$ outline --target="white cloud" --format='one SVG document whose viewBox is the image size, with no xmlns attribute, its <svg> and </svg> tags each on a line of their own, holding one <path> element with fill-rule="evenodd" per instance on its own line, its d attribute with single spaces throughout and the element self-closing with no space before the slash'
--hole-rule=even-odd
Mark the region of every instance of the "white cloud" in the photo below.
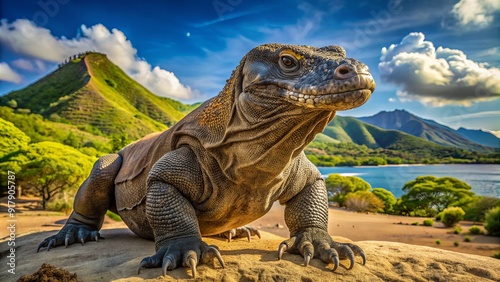
<svg viewBox="0 0 500 282">
<path fill-rule="evenodd" d="M 401 85 L 402 89 L 397 94 L 401 101 L 419 101 L 424 104 L 437 107 L 452 104 L 471 106 L 473 102 L 486 101 L 500 97 L 500 69 L 492 67 L 485 63 L 478 63 L 468 59 L 466 55 L 460 50 L 440 47 L 436 49 L 431 41 L 426 41 L 423 33 L 410 33 L 398 44 L 393 44 L 388 48 L 382 48 L 379 68 L 381 77 L 386 81 Z"/>
<path fill-rule="evenodd" d="M 81 52 L 93 50 L 106 53 L 109 59 L 119 66 L 129 75 L 157 95 L 171 97 L 186 100 L 192 99 L 198 93 L 189 87 L 182 84 L 174 74 L 157 66 L 153 67 L 146 61 L 138 57 L 137 51 L 122 31 L 115 29 L 110 30 L 102 24 L 97 24 L 91 27 L 81 26 L 82 36 L 70 39 L 63 37 L 58 38 L 52 35 L 50 30 L 37 26 L 33 22 L 23 19 L 19 19 L 11 23 L 6 20 L 0 21 L 0 44 L 6 46 L 18 54 L 26 55 L 39 60 L 34 62 L 39 69 L 44 67 L 43 61 L 54 62 L 60 62 L 68 57 Z"/>
<path fill-rule="evenodd" d="M 20 83 L 22 81 L 22 77 L 11 68 L 8 64 L 4 62 L 0 62 L 0 80 L 10 82 L 16 83 Z"/>
<path fill-rule="evenodd" d="M 45 71 L 46 69 L 45 63 L 42 60 L 38 59 L 32 60 L 24 59 L 20 58 L 22 59 L 17 59 L 13 61 L 12 60 L 12 65 L 17 68 L 22 70 L 34 72 L 32 71 Z"/>
<path fill-rule="evenodd" d="M 493 22 L 494 18 L 494 14 L 500 11 L 500 1 L 496 0 L 462 0 L 455 4 L 451 12 L 451 13 L 458 21 L 461 26 L 478 27 L 485 27 L 489 25 Z"/>
<path fill-rule="evenodd" d="M 392 103 L 395 102 L 396 102 L 396 98 L 391 97 L 387 100 Z"/>
<path fill-rule="evenodd" d="M 22 59 L 19 59 L 12 61 L 12 65 L 16 67 L 17 68 L 28 71 L 33 71 L 35 70 L 35 66 L 33 64 L 30 60 Z"/>
</svg>

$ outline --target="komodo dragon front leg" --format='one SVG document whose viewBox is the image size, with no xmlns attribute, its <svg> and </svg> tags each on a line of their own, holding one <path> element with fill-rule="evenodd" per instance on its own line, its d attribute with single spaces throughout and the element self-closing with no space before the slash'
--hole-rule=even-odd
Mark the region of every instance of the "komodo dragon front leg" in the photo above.
<svg viewBox="0 0 500 282">
<path fill-rule="evenodd" d="M 109 154 L 96 161 L 89 176 L 83 183 L 75 196 L 74 205 L 74 210 L 67 221 L 65 225 L 57 234 L 47 238 L 40 243 L 37 249 L 37 253 L 44 246 L 48 252 L 51 248 L 63 245 L 67 246 L 79 241 L 82 245 L 87 241 L 97 240 L 101 237 L 98 231 L 102 226 L 107 209 L 114 207 L 114 180 L 120 169 L 122 162 L 121 156 L 117 154 Z"/>
<path fill-rule="evenodd" d="M 348 258 L 350 262 L 348 269 L 352 269 L 355 259 L 355 255 L 361 255 L 364 265 L 366 261 L 365 255 L 361 248 L 353 244 L 335 242 L 328 233 L 328 206 L 326 186 L 324 181 L 319 172 L 314 183 L 307 186 L 299 193 L 286 203 L 285 214 L 285 221 L 290 230 L 290 238 L 282 242 L 279 247 L 278 254 L 278 259 L 281 259 L 284 251 L 297 254 L 301 254 L 304 258 L 304 263 L 307 267 L 311 258 L 316 257 L 327 263 L 334 263 L 333 272 L 337 269 L 340 259 Z"/>
<path fill-rule="evenodd" d="M 191 202 L 201 195 L 202 187 L 202 174 L 195 156 L 189 148 L 182 147 L 166 154 L 156 162 L 149 174 L 147 183 L 146 210 L 147 217 L 154 233 L 156 252 L 153 256 L 147 257 L 142 260 L 138 269 L 138 274 L 142 268 L 161 267 L 164 277 L 167 270 L 175 269 L 180 265 L 191 268 L 193 277 L 196 277 L 196 267 L 198 262 L 205 263 L 216 257 L 224 268 L 224 263 L 216 246 L 206 244 L 202 239 L 195 210 Z"/>
</svg>

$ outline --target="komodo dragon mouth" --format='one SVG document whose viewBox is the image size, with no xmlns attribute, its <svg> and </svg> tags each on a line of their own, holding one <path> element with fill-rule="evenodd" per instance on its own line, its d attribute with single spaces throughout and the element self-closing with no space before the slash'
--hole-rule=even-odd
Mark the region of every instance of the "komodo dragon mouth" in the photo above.
<svg viewBox="0 0 500 282">
<path fill-rule="evenodd" d="M 284 100 L 299 106 L 313 109 L 328 110 L 346 110 L 358 107 L 366 102 L 375 89 L 375 82 L 366 65 L 361 62 L 351 58 L 346 58 L 344 49 L 338 46 L 328 46 L 320 48 L 316 48 L 315 52 L 311 52 L 311 46 L 304 50 L 300 46 L 292 48 L 284 48 L 277 50 L 274 59 L 274 68 L 263 70 L 262 65 L 258 65 L 258 72 L 265 73 L 248 85 L 249 89 L 268 88 L 274 88 Z"/>
</svg>

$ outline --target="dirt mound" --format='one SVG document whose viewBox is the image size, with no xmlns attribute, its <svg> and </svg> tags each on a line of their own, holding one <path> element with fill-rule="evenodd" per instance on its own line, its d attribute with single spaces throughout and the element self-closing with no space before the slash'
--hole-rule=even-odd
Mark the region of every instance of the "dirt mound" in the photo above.
<svg viewBox="0 0 500 282">
<path fill-rule="evenodd" d="M 72 274 L 69 272 L 61 268 L 58 268 L 46 263 L 44 263 L 37 272 L 30 275 L 25 275 L 18 279 L 17 282 L 74 282 L 78 281 L 76 273 Z"/>
</svg>

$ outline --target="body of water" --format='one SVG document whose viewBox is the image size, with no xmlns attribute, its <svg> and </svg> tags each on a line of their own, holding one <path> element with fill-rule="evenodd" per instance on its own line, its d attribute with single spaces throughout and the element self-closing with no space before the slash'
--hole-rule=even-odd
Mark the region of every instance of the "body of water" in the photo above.
<svg viewBox="0 0 500 282">
<path fill-rule="evenodd" d="M 491 196 L 500 198 L 500 165 L 491 165 L 475 164 L 473 165 L 410 165 L 388 166 L 364 167 L 319 167 L 321 174 L 326 177 L 330 174 L 340 174 L 346 176 L 356 176 L 360 177 L 369 183 L 374 188 L 383 188 L 392 192 L 396 198 L 400 197 L 403 193 L 402 189 L 403 185 L 419 176 L 433 175 L 431 176 L 442 177 L 448 176 L 457 178 L 471 185 L 473 192 L 479 195 L 486 196 Z"/>
</svg>

